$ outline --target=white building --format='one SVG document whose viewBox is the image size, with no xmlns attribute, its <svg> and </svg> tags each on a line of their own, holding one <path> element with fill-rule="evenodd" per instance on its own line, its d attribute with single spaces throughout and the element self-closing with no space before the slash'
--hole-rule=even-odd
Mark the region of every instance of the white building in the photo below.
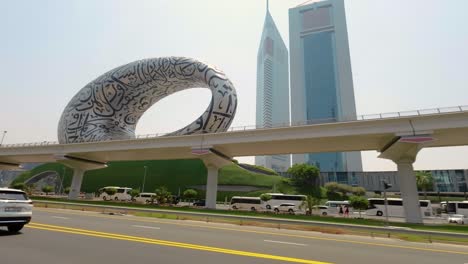
<svg viewBox="0 0 468 264">
<path fill-rule="evenodd" d="M 259 128 L 289 125 L 289 76 L 288 53 L 286 46 L 274 22 L 268 9 L 268 1 L 267 4 L 267 9 L 264 26 L 257 57 L 257 81 L 256 116 L 256 126 Z M 276 155 L 274 156 L 259 156 L 255 157 L 255 164 L 269 168 L 282 172 L 286 171 L 290 166 L 290 155 Z"/>
<path fill-rule="evenodd" d="M 347 31 L 344 4 L 344 0 L 327 0 L 323 1 L 311 0 L 289 10 L 290 34 L 291 123 L 295 123 L 309 121 L 316 122 L 352 120 L 356 118 L 356 112 L 351 67 Z M 324 172 L 341 171 L 362 171 L 362 162 L 360 152 L 351 153 L 320 153 L 293 155 L 293 163 L 307 163 L 316 165 Z"/>
</svg>

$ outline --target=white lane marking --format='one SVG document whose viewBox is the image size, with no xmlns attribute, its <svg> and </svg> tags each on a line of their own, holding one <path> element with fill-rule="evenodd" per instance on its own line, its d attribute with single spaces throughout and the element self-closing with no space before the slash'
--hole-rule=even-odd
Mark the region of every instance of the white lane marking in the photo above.
<svg viewBox="0 0 468 264">
<path fill-rule="evenodd" d="M 294 245 L 303 246 L 307 246 L 307 244 L 296 243 L 290 242 L 277 241 L 271 240 L 264 240 L 264 242 L 276 243 L 285 244 Z"/>
<path fill-rule="evenodd" d="M 151 229 L 160 229 L 160 227 L 156 227 L 146 226 L 136 225 L 132 225 L 132 227 L 142 228 Z"/>
<path fill-rule="evenodd" d="M 52 218 L 63 219 L 68 219 L 70 218 L 58 216 L 52 216 Z"/>
</svg>

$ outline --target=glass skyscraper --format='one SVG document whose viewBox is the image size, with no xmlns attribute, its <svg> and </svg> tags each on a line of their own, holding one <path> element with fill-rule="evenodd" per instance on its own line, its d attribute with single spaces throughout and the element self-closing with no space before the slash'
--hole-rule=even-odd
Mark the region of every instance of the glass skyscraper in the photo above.
<svg viewBox="0 0 468 264">
<path fill-rule="evenodd" d="M 351 120 L 356 119 L 356 112 L 350 59 L 344 5 L 344 0 L 329 0 L 319 1 L 315 0 L 306 2 L 289 10 L 290 31 L 291 97 L 291 123 L 296 123 L 310 120 L 316 122 L 331 122 Z M 308 163 L 318 166 L 323 172 L 344 171 L 362 171 L 362 164 L 360 152 L 350 152 L 348 153 L 316 153 L 293 155 L 293 163 Z"/>
<path fill-rule="evenodd" d="M 256 124 L 257 128 L 265 128 L 289 125 L 289 74 L 288 51 L 268 9 L 268 1 L 267 4 L 267 10 L 264 25 L 257 57 L 257 71 Z M 279 172 L 285 172 L 290 166 L 290 155 L 275 155 L 273 156 L 259 156 L 255 157 L 255 164 L 269 168 Z"/>
</svg>

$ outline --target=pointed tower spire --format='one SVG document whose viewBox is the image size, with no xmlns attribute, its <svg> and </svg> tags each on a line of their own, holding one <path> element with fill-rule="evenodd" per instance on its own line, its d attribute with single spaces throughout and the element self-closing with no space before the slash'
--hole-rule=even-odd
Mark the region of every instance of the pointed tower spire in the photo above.
<svg viewBox="0 0 468 264">
<path fill-rule="evenodd" d="M 266 0 L 266 10 L 268 14 L 269 11 L 269 0 Z"/>
</svg>

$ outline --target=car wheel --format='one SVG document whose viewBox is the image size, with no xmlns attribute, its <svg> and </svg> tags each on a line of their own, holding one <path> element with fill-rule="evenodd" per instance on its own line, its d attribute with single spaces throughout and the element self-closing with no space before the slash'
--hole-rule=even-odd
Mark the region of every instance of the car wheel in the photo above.
<svg viewBox="0 0 468 264">
<path fill-rule="evenodd" d="M 7 227 L 9 232 L 13 233 L 17 233 L 18 232 L 22 229 L 24 225 L 22 224 L 14 224 L 10 225 Z"/>
<path fill-rule="evenodd" d="M 117 201 L 119 200 L 118 197 L 115 197 L 114 200 Z"/>
<path fill-rule="evenodd" d="M 322 212 L 322 216 L 327 216 L 327 212 Z"/>
<path fill-rule="evenodd" d="M 292 209 L 290 209 L 288 210 L 289 214 L 293 214 L 292 215 L 294 214 L 294 210 Z"/>
<path fill-rule="evenodd" d="M 275 213 L 279 213 L 279 209 L 277 208 L 275 208 L 274 211 Z"/>
<path fill-rule="evenodd" d="M 271 210 L 271 205 L 266 205 L 266 209 Z"/>
<path fill-rule="evenodd" d="M 251 207 L 251 211 L 255 212 L 256 210 L 256 208 L 255 207 Z"/>
<path fill-rule="evenodd" d="M 383 216 L 383 212 L 381 211 L 377 211 L 376 215 L 379 216 Z"/>
<path fill-rule="evenodd" d="M 108 200 L 106 196 L 103 196 L 103 200 L 106 201 Z"/>
<path fill-rule="evenodd" d="M 236 206 L 232 206 L 232 209 L 237 210 L 238 208 Z"/>
</svg>

